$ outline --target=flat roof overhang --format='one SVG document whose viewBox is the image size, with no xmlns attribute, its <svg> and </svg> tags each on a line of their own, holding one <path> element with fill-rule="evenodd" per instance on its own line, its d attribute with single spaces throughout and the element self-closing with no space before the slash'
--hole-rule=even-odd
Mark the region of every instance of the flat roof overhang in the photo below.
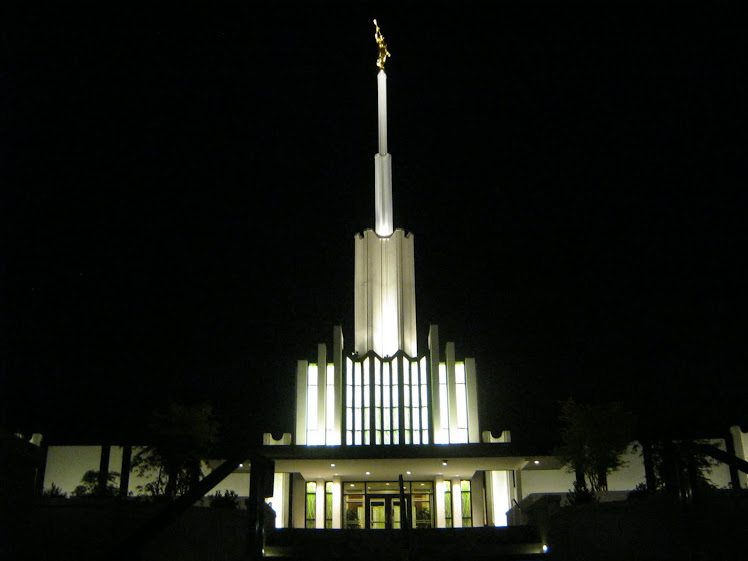
<svg viewBox="0 0 748 561">
<path fill-rule="evenodd" d="M 338 477 L 344 480 L 397 480 L 400 475 L 409 480 L 432 479 L 436 477 L 470 479 L 476 471 L 529 469 L 538 470 L 556 470 L 563 467 L 563 462 L 557 457 L 539 454 L 527 449 L 521 449 L 512 443 L 487 443 L 481 444 L 385 446 L 263 446 L 262 455 L 275 461 L 275 471 L 283 473 L 299 473 L 307 480 L 323 479 L 328 480 Z"/>
</svg>

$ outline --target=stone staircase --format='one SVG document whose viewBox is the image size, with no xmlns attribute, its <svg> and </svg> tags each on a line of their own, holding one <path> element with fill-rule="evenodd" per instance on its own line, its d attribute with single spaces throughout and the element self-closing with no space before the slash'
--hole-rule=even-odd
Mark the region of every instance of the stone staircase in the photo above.
<svg viewBox="0 0 748 561">
<path fill-rule="evenodd" d="M 272 531 L 267 538 L 265 548 L 265 557 L 283 559 L 287 561 L 381 560 L 386 561 L 444 561 L 449 560 L 470 561 L 474 560 L 513 561 L 536 559 L 548 559 L 536 530 L 528 525 L 497 528 L 429 529 L 410 530 L 407 536 L 400 530 L 327 530 L 281 529 Z"/>
</svg>

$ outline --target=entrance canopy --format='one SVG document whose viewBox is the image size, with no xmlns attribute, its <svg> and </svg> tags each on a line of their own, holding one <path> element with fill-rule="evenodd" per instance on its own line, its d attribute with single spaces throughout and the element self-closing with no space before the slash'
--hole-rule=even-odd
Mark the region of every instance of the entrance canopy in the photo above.
<svg viewBox="0 0 748 561">
<path fill-rule="evenodd" d="M 396 480 L 400 474 L 410 479 L 432 478 L 439 476 L 446 478 L 470 478 L 478 471 L 491 471 L 533 469 L 560 469 L 564 464 L 556 457 L 520 453 L 514 445 L 507 443 L 492 444 L 440 445 L 412 447 L 396 446 L 387 447 L 271 446 L 263 448 L 266 457 L 274 459 L 276 472 L 299 473 L 307 480 L 340 478 L 362 480 Z"/>
</svg>

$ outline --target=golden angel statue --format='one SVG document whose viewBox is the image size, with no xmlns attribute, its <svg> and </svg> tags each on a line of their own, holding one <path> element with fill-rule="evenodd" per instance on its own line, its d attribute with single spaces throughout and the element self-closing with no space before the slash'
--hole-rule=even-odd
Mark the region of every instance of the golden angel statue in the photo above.
<svg viewBox="0 0 748 561">
<path fill-rule="evenodd" d="M 388 50 L 385 42 L 384 37 L 381 32 L 376 19 L 373 20 L 376 29 L 375 32 L 375 39 L 378 45 L 379 50 L 378 55 L 377 63 L 377 67 L 383 70 L 386 62 L 386 58 L 391 56 Z"/>
</svg>

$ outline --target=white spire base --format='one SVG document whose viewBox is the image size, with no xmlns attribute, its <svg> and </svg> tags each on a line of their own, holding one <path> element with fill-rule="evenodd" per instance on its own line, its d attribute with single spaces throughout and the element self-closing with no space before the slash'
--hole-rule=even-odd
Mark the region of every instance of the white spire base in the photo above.
<svg viewBox="0 0 748 561">
<path fill-rule="evenodd" d="M 401 349 L 410 357 L 417 357 L 414 240 L 413 234 L 407 234 L 401 229 L 396 229 L 390 237 L 382 237 L 370 230 L 355 236 L 354 315 L 354 350 L 362 355 L 369 351 L 375 351 L 380 357 L 391 356 Z"/>
</svg>

